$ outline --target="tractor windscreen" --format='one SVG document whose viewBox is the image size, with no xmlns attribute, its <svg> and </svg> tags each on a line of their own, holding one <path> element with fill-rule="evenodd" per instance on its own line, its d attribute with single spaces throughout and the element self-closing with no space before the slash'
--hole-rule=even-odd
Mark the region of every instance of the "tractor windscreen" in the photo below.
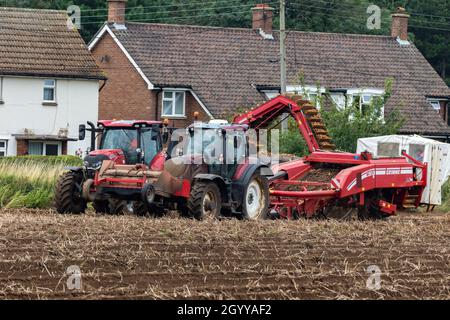
<svg viewBox="0 0 450 320">
<path fill-rule="evenodd" d="M 145 163 L 150 163 L 157 154 L 159 149 L 158 146 L 160 143 L 154 131 L 150 130 L 141 131 L 141 146 L 138 146 L 137 130 L 133 128 L 128 129 L 109 129 L 105 131 L 102 141 L 101 149 L 120 149 L 124 152 L 127 164 L 134 164 L 138 162 L 138 155 L 136 151 L 140 147 L 143 151 Z"/>
</svg>

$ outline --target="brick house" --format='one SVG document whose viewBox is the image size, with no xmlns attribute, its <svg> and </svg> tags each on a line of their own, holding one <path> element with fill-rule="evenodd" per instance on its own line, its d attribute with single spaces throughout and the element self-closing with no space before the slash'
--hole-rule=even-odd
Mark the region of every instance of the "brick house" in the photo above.
<svg viewBox="0 0 450 320">
<path fill-rule="evenodd" d="M 77 30 L 68 24 L 68 14 L 64 11 L 27 9 L 19 8 L 0 8 L 0 156 L 31 155 L 45 155 L 52 156 L 64 154 L 74 155 L 79 148 L 85 150 L 90 143 L 86 141 L 78 141 L 78 125 L 87 121 L 98 121 L 98 96 L 100 81 L 105 79 L 102 71 L 98 68 L 87 47 Z"/>
<path fill-rule="evenodd" d="M 145 23 L 132 23 L 125 21 L 126 0 L 109 0 L 108 20 L 91 42 L 89 47 L 98 64 L 107 73 L 108 79 L 100 95 L 100 118 L 128 119 L 133 118 L 156 119 L 171 118 L 176 126 L 183 126 L 192 122 L 194 112 L 198 112 L 202 120 L 221 118 L 238 112 L 241 108 L 253 106 L 279 94 L 279 34 L 272 26 L 273 9 L 266 5 L 257 5 L 253 10 L 253 29 L 210 27 Z M 404 12 L 398 12 L 392 15 L 392 36 L 322 33 L 290 31 L 287 42 L 288 91 L 306 92 L 309 99 L 313 100 L 319 95 L 328 95 L 337 105 L 342 107 L 356 101 L 362 110 L 376 96 L 383 95 L 385 79 L 394 78 L 393 94 L 383 109 L 386 113 L 398 107 L 407 120 L 402 130 L 404 134 L 419 134 L 447 141 L 450 136 L 450 118 L 449 111 L 450 89 L 414 45 L 408 41 L 408 15 Z M 299 86 L 298 75 L 301 70 L 306 85 Z"/>
</svg>

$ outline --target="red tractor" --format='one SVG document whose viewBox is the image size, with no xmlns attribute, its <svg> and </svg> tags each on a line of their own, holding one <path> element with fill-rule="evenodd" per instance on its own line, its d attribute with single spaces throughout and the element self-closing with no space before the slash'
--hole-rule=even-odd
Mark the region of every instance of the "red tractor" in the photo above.
<svg viewBox="0 0 450 320">
<path fill-rule="evenodd" d="M 66 172 L 59 179 L 55 194 L 55 207 L 59 213 L 71 213 L 75 214 L 84 213 L 88 202 L 93 202 L 93 206 L 97 213 L 115 214 L 123 211 L 125 203 L 104 195 L 100 197 L 88 197 L 93 180 L 101 167 L 103 162 L 107 160 L 119 165 L 130 165 L 151 164 L 161 170 L 166 159 L 166 153 L 163 149 L 163 145 L 168 138 L 169 130 L 164 123 L 156 121 L 99 121 L 97 127 L 92 123 L 88 121 L 89 129 L 84 125 L 80 125 L 79 134 L 79 140 L 85 140 L 86 131 L 91 132 L 91 145 L 82 167 L 68 167 Z M 130 209 L 142 214 L 143 206 L 138 202 L 127 202 Z M 100 137 L 97 150 L 96 145 L 98 136 Z"/>
</svg>

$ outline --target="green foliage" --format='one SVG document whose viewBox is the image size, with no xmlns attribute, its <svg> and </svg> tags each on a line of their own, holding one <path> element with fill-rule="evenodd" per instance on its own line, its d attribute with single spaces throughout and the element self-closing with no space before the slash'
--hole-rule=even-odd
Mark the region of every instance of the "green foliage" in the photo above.
<svg viewBox="0 0 450 320">
<path fill-rule="evenodd" d="M 404 119 L 398 110 L 393 110 L 383 115 L 383 107 L 387 102 L 391 95 L 392 91 L 392 79 L 387 79 L 385 83 L 385 93 L 383 97 L 374 98 L 371 103 L 363 108 L 361 113 L 359 101 L 357 101 L 343 109 L 338 108 L 329 98 L 327 107 L 324 107 L 326 103 L 324 95 L 318 97 L 317 104 L 322 106 L 322 110 L 321 115 L 332 139 L 338 150 L 350 152 L 355 152 L 357 147 L 357 142 L 358 138 L 386 135 L 396 134 L 404 123 Z M 306 144 L 303 138 L 298 132 L 298 128 L 295 122 L 290 122 L 288 132 L 282 134 L 280 140 L 281 152 L 301 156 L 305 155 L 308 152 Z M 301 92 L 298 94 L 307 95 L 307 92 Z M 300 84 L 302 77 L 300 73 L 299 78 Z"/>
<path fill-rule="evenodd" d="M 444 211 L 445 212 L 450 212 L 450 180 L 448 180 L 442 187 L 442 205 L 439 209 Z"/>
<path fill-rule="evenodd" d="M 298 127 L 293 119 L 289 119 L 289 130 L 285 133 L 280 134 L 280 154 L 286 154 L 295 155 L 300 157 L 304 156 L 308 154 L 308 149 L 304 139 L 299 132 Z"/>
<path fill-rule="evenodd" d="M 51 206 L 56 182 L 59 176 L 64 170 L 64 166 L 78 166 L 82 164 L 81 159 L 71 156 L 50 157 L 34 156 L 27 156 L 25 157 L 14 157 L 0 158 L 0 207 L 15 208 L 25 207 L 28 208 L 47 208 Z"/>
<path fill-rule="evenodd" d="M 383 107 L 391 96 L 392 88 L 392 80 L 386 80 L 385 93 L 384 97 L 375 97 L 369 105 L 364 107 L 361 112 L 359 101 L 355 101 L 352 105 L 348 106 L 344 109 L 339 109 L 336 105 L 332 103 L 331 107 L 320 113 L 323 119 L 333 140 L 338 150 L 350 152 L 355 152 L 357 147 L 357 140 L 360 138 L 396 134 L 404 123 L 404 119 L 397 109 L 392 110 L 383 114 Z"/>
</svg>

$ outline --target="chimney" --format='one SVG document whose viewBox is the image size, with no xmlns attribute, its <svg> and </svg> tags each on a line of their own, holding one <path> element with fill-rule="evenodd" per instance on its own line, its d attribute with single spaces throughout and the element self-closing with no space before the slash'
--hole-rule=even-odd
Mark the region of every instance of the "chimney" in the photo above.
<svg viewBox="0 0 450 320">
<path fill-rule="evenodd" d="M 392 16 L 391 35 L 392 37 L 397 38 L 398 38 L 403 41 L 407 41 L 408 39 L 408 21 L 410 16 L 403 7 L 398 7 L 395 12 Z"/>
<path fill-rule="evenodd" d="M 274 9 L 266 4 L 257 4 L 256 7 L 252 8 L 253 17 L 252 18 L 252 26 L 253 30 L 261 30 L 268 35 L 272 35 L 273 27 L 273 13 Z"/>
<path fill-rule="evenodd" d="M 125 16 L 126 4 L 127 0 L 108 0 L 108 23 L 114 23 L 120 25 L 124 25 L 125 23 Z"/>
</svg>

